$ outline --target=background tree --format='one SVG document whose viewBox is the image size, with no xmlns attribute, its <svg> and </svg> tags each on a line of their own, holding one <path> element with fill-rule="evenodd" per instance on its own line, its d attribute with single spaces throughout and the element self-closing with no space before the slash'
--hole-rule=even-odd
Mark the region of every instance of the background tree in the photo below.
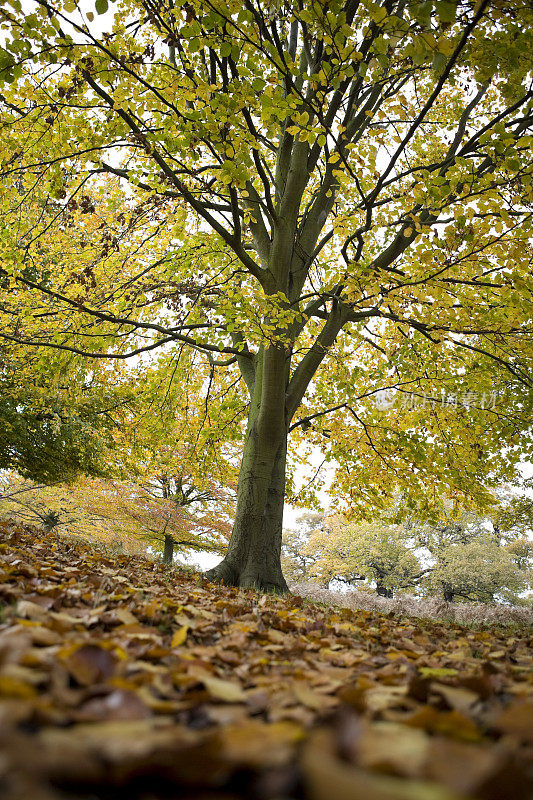
<svg viewBox="0 0 533 800">
<path fill-rule="evenodd" d="M 455 518 L 448 518 L 435 525 L 427 525 L 418 534 L 419 543 L 428 553 L 433 564 L 423 581 L 430 593 L 441 593 L 445 601 L 452 602 L 458 598 L 491 603 L 498 597 L 516 602 L 519 594 L 525 590 L 531 580 L 531 550 L 523 539 L 517 540 L 515 536 L 505 538 L 492 524 L 488 518 L 481 518 L 472 513 L 465 512 Z"/>
<path fill-rule="evenodd" d="M 500 494 L 500 501 L 498 511 L 494 518 L 494 525 L 500 532 L 508 537 L 531 537 L 533 533 L 533 477 L 525 480 L 517 487 L 506 487 Z"/>
<path fill-rule="evenodd" d="M 359 512 L 370 505 L 386 507 L 401 487 L 409 503 L 430 514 L 443 487 L 481 505 L 491 500 L 484 483 L 510 477 L 514 461 L 531 450 L 531 155 L 531 8 L 527 0 L 438 2 L 353 0 L 306 5 L 248 0 L 243 4 L 194 0 L 181 7 L 129 0 L 97 23 L 70 1 L 35 0 L 23 11 L 17 2 L 1 11 L 7 34 L 0 61 L 4 90 L 2 177 L 15 186 L 2 232 L 2 267 L 13 293 L 2 338 L 15 343 L 61 348 L 90 356 L 120 358 L 173 343 L 207 352 L 219 367 L 238 368 L 250 397 L 234 527 L 225 559 L 209 576 L 245 586 L 285 589 L 280 560 L 288 433 L 297 446 L 303 433 L 342 467 L 336 485 Z M 91 184 L 111 213 L 101 175 L 130 184 L 130 206 L 102 224 L 85 187 Z M 393 406 L 384 414 L 369 399 L 384 388 L 417 403 L 414 408 Z M 37 303 L 54 315 L 38 334 L 25 310 Z M 41 213 L 53 198 L 58 206 L 51 228 Z M 49 231 L 69 228 L 69 249 Z M 174 303 L 162 311 L 160 299 L 172 295 Z M 97 237 L 74 233 L 92 225 Z"/>
<path fill-rule="evenodd" d="M 515 603 L 521 603 L 521 596 L 530 587 L 533 574 L 533 541 L 516 526 L 504 532 L 496 524 L 505 518 L 516 521 L 516 516 L 504 517 L 508 512 L 508 500 L 500 499 L 500 503 L 492 511 L 492 517 L 482 517 L 472 511 L 460 510 L 447 503 L 448 516 L 424 524 L 411 520 L 404 524 L 392 524 L 401 509 L 401 500 L 387 513 L 365 523 L 352 522 L 340 515 L 314 519 L 314 524 L 289 533 L 285 571 L 294 580 L 314 580 L 326 585 L 335 580 L 351 585 L 361 581 L 373 582 L 379 595 L 391 598 L 396 590 L 409 590 L 415 594 L 438 595 L 448 602 L 460 599 L 464 601 L 492 602 L 503 599 Z M 508 489 L 505 494 L 514 508 L 514 500 L 522 501 L 523 497 L 510 494 Z"/>
<path fill-rule="evenodd" d="M 21 475 L 36 481 L 52 482 L 73 480 L 78 474 L 103 475 L 108 472 L 108 463 L 115 445 L 112 429 L 120 424 L 121 412 L 131 399 L 121 382 L 111 385 L 109 381 L 89 376 L 87 370 L 77 374 L 45 356 L 35 360 L 32 353 L 22 353 L 3 342 L 0 346 L 0 469 L 14 469 Z M 58 383 L 63 383 L 63 390 L 56 390 Z"/>
<path fill-rule="evenodd" d="M 231 528 L 223 513 L 224 503 L 215 512 L 199 502 L 192 508 L 186 508 L 169 499 L 146 492 L 140 485 L 133 482 L 107 480 L 99 478 L 81 478 L 67 486 L 63 484 L 45 485 L 22 479 L 17 475 L 5 472 L 0 479 L 0 518 L 15 519 L 43 527 L 47 531 L 59 531 L 132 553 L 160 550 L 165 563 L 172 563 L 174 551 L 182 558 L 201 552 L 223 553 Z M 172 544 L 172 552 L 167 543 L 169 537 Z"/>
<path fill-rule="evenodd" d="M 413 543 L 408 534 L 402 527 L 389 524 L 384 520 L 374 522 L 354 524 L 339 515 L 328 518 L 323 528 L 314 532 L 311 536 L 305 549 L 309 553 L 321 554 L 311 570 L 317 576 L 327 576 L 327 582 L 333 579 L 349 584 L 365 580 L 376 584 L 377 595 L 392 597 L 395 590 L 416 586 L 424 572 L 414 550 Z"/>
<path fill-rule="evenodd" d="M 205 360 L 188 351 L 179 358 L 162 356 L 148 366 L 141 363 L 121 377 L 123 383 L 114 389 L 123 402 L 107 409 L 105 421 L 114 448 L 97 453 L 108 480 L 81 480 L 70 488 L 60 483 L 50 486 L 22 482 L 15 476 L 8 476 L 8 485 L 15 481 L 14 492 L 2 497 L 4 514 L 18 511 L 19 518 L 38 521 L 79 533 L 87 526 L 86 534 L 102 541 L 117 540 L 126 541 L 131 550 L 134 540 L 162 550 L 167 563 L 171 563 L 175 546 L 183 553 L 201 550 L 222 552 L 230 531 L 228 522 L 234 509 L 236 462 L 232 439 L 241 434 L 234 420 L 235 404 L 227 401 L 228 387 L 210 379 L 210 366 Z M 34 443 L 44 451 L 46 428 L 35 426 Z M 95 398 L 101 400 L 96 389 L 104 390 L 93 373 L 91 388 Z M 53 465 L 46 451 L 43 460 L 49 474 Z M 95 442 L 97 435 L 88 424 L 88 433 Z M 63 478 L 65 469 L 63 461 L 58 480 Z M 76 391 L 74 383 L 64 388 Z M 46 407 L 47 395 L 41 402 Z M 116 370 L 110 372 L 116 380 Z"/>
<path fill-rule="evenodd" d="M 313 579 L 312 569 L 319 557 L 319 553 L 308 550 L 307 546 L 313 531 L 322 529 L 325 523 L 324 514 L 316 512 L 306 512 L 298 517 L 296 521 L 297 525 L 295 529 L 288 529 L 283 532 L 281 561 L 284 575 L 289 582 L 304 582 Z"/>
<path fill-rule="evenodd" d="M 192 525 L 198 537 L 199 529 L 204 528 L 205 550 L 221 551 L 221 541 L 227 542 L 230 531 L 229 522 L 234 512 L 238 457 L 236 446 L 242 435 L 240 425 L 245 407 L 228 374 L 215 374 L 208 360 L 191 350 L 182 353 L 160 354 L 156 365 L 149 363 L 138 369 L 135 382 L 141 386 L 130 414 L 120 431 L 121 453 L 120 473 L 137 486 L 139 505 L 151 509 L 154 515 L 147 535 L 152 541 L 161 543 L 166 563 L 171 563 L 175 546 L 182 548 L 185 544 L 184 531 Z M 229 377 L 231 382 L 220 380 Z"/>
</svg>

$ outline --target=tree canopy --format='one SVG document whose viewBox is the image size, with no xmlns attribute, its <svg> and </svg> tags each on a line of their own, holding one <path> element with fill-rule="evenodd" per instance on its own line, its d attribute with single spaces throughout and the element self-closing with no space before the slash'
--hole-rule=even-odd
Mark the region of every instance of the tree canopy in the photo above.
<svg viewBox="0 0 533 800">
<path fill-rule="evenodd" d="M 0 11 L 6 38 L 0 56 L 2 86 L 2 177 L 13 189 L 2 198 L 2 278 L 10 291 L 2 308 L 2 338 L 11 345 L 57 351 L 60 357 L 122 360 L 154 349 L 191 347 L 204 354 L 214 371 L 225 369 L 239 381 L 235 399 L 247 394 L 248 415 L 234 528 L 226 557 L 210 577 L 246 586 L 284 588 L 280 556 L 287 445 L 303 459 L 306 446 L 319 447 L 340 466 L 335 489 L 358 511 L 387 505 L 401 487 L 408 509 L 434 515 L 443 493 L 487 505 L 491 497 L 485 486 L 510 476 L 518 458 L 531 454 L 532 365 L 531 190 L 533 13 L 527 0 L 429 0 L 294 2 L 193 0 L 182 4 L 129 0 L 116 6 L 97 0 L 97 17 L 71 1 L 32 0 L 30 10 L 13 0 Z"/>
</svg>

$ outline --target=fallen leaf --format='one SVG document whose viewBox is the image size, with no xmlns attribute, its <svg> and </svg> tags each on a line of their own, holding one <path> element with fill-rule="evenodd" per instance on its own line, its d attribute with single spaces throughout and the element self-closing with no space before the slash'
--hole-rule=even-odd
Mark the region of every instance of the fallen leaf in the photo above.
<svg viewBox="0 0 533 800">
<path fill-rule="evenodd" d="M 359 765 L 385 772 L 414 777 L 421 775 L 426 761 L 431 741 L 425 732 L 396 723 L 379 721 L 363 727 L 357 741 L 357 755 Z"/>
<path fill-rule="evenodd" d="M 469 718 L 457 711 L 440 711 L 429 705 L 425 705 L 409 716 L 405 718 L 405 724 L 410 726 L 424 729 L 432 733 L 439 733 L 468 741 L 477 741 L 482 737 L 475 724 Z"/>
<path fill-rule="evenodd" d="M 304 747 L 300 763 L 307 795 L 312 800 L 388 800 L 461 800 L 458 796 L 444 787 L 425 781 L 409 780 L 376 774 L 348 764 L 340 759 L 334 751 L 331 734 L 324 730 L 317 730 Z"/>
<path fill-rule="evenodd" d="M 230 703 L 246 701 L 246 695 L 241 686 L 237 682 L 220 679 L 207 673 L 198 673 L 194 676 L 201 682 L 212 697 Z"/>
<path fill-rule="evenodd" d="M 519 698 L 493 720 L 492 725 L 495 729 L 516 737 L 522 741 L 532 743 L 533 741 L 533 699 Z"/>
<path fill-rule="evenodd" d="M 121 607 L 115 608 L 115 613 L 117 617 L 123 624 L 128 625 L 138 624 L 138 620 L 127 608 Z"/>
<path fill-rule="evenodd" d="M 307 684 L 301 681 L 295 681 L 292 686 L 292 689 L 298 701 L 307 707 L 316 710 L 324 709 L 336 704 L 330 697 L 319 693 L 310 688 Z"/>
<path fill-rule="evenodd" d="M 106 649 L 94 644 L 83 644 L 78 646 L 63 659 L 65 666 L 74 679 L 81 685 L 87 686 L 104 681 L 111 677 L 115 671 L 117 660 L 115 656 Z"/>
<path fill-rule="evenodd" d="M 422 678 L 429 678 L 433 679 L 447 677 L 457 676 L 458 672 L 456 669 L 448 668 L 420 667 L 419 672 Z"/>
<path fill-rule="evenodd" d="M 76 720 L 83 721 L 124 720 L 140 720 L 151 716 L 151 712 L 147 705 L 133 692 L 121 689 L 117 689 L 104 696 L 93 698 L 83 703 L 76 713 Z"/>
<path fill-rule="evenodd" d="M 183 645 L 187 638 L 189 627 L 188 625 L 184 625 L 176 631 L 173 635 L 171 642 L 171 647 L 174 648 Z"/>
<path fill-rule="evenodd" d="M 454 687 L 438 683 L 431 683 L 431 691 L 435 692 L 443 697 L 446 701 L 450 708 L 466 714 L 470 711 L 472 705 L 478 701 L 479 697 L 476 693 L 468 689 L 461 687 Z"/>
<path fill-rule="evenodd" d="M 301 726 L 292 722 L 284 721 L 268 724 L 254 720 L 250 720 L 243 724 L 231 726 L 220 730 L 217 737 L 224 758 L 236 763 L 252 767 L 279 767 L 286 763 L 294 756 L 296 746 L 304 737 L 304 732 Z"/>
</svg>

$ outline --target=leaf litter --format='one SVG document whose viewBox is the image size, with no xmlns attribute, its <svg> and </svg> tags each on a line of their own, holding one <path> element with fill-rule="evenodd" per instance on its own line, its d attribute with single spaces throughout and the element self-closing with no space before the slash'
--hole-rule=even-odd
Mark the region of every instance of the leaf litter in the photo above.
<svg viewBox="0 0 533 800">
<path fill-rule="evenodd" d="M 25 526 L 0 522 L 0 796 L 6 800 L 134 800 L 236 798 L 315 800 L 503 800 L 533 797 L 533 666 L 531 630 L 474 630 L 463 625 L 308 604 L 300 596 L 277 597 L 208 584 L 202 576 L 135 556 L 106 557 L 86 546 Z"/>
</svg>

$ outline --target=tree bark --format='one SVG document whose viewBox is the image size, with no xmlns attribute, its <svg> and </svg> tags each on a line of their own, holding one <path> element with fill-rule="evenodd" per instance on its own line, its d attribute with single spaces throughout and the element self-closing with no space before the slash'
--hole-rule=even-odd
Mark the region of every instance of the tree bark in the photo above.
<svg viewBox="0 0 533 800">
<path fill-rule="evenodd" d="M 165 534 L 163 556 L 163 563 L 169 565 L 173 563 L 174 545 L 174 541 L 172 536 Z"/>
<path fill-rule="evenodd" d="M 448 584 L 443 584 L 443 597 L 445 602 L 453 603 L 455 598 L 455 593 L 452 587 Z"/>
<path fill-rule="evenodd" d="M 263 591 L 287 592 L 288 588 L 281 569 L 281 550 L 286 468 L 288 425 L 285 398 L 287 356 L 281 348 L 270 348 L 263 353 L 257 366 L 238 484 L 236 516 L 226 555 L 222 562 L 205 574 L 208 579 L 231 585 Z"/>
<path fill-rule="evenodd" d="M 287 433 L 281 436 L 274 454 L 266 452 L 256 426 L 252 426 L 247 435 L 239 479 L 236 515 L 227 553 L 223 561 L 213 569 L 205 573 L 209 580 L 221 581 L 225 584 L 270 591 L 287 592 L 288 588 L 281 569 L 281 551 L 287 442 Z"/>
</svg>

